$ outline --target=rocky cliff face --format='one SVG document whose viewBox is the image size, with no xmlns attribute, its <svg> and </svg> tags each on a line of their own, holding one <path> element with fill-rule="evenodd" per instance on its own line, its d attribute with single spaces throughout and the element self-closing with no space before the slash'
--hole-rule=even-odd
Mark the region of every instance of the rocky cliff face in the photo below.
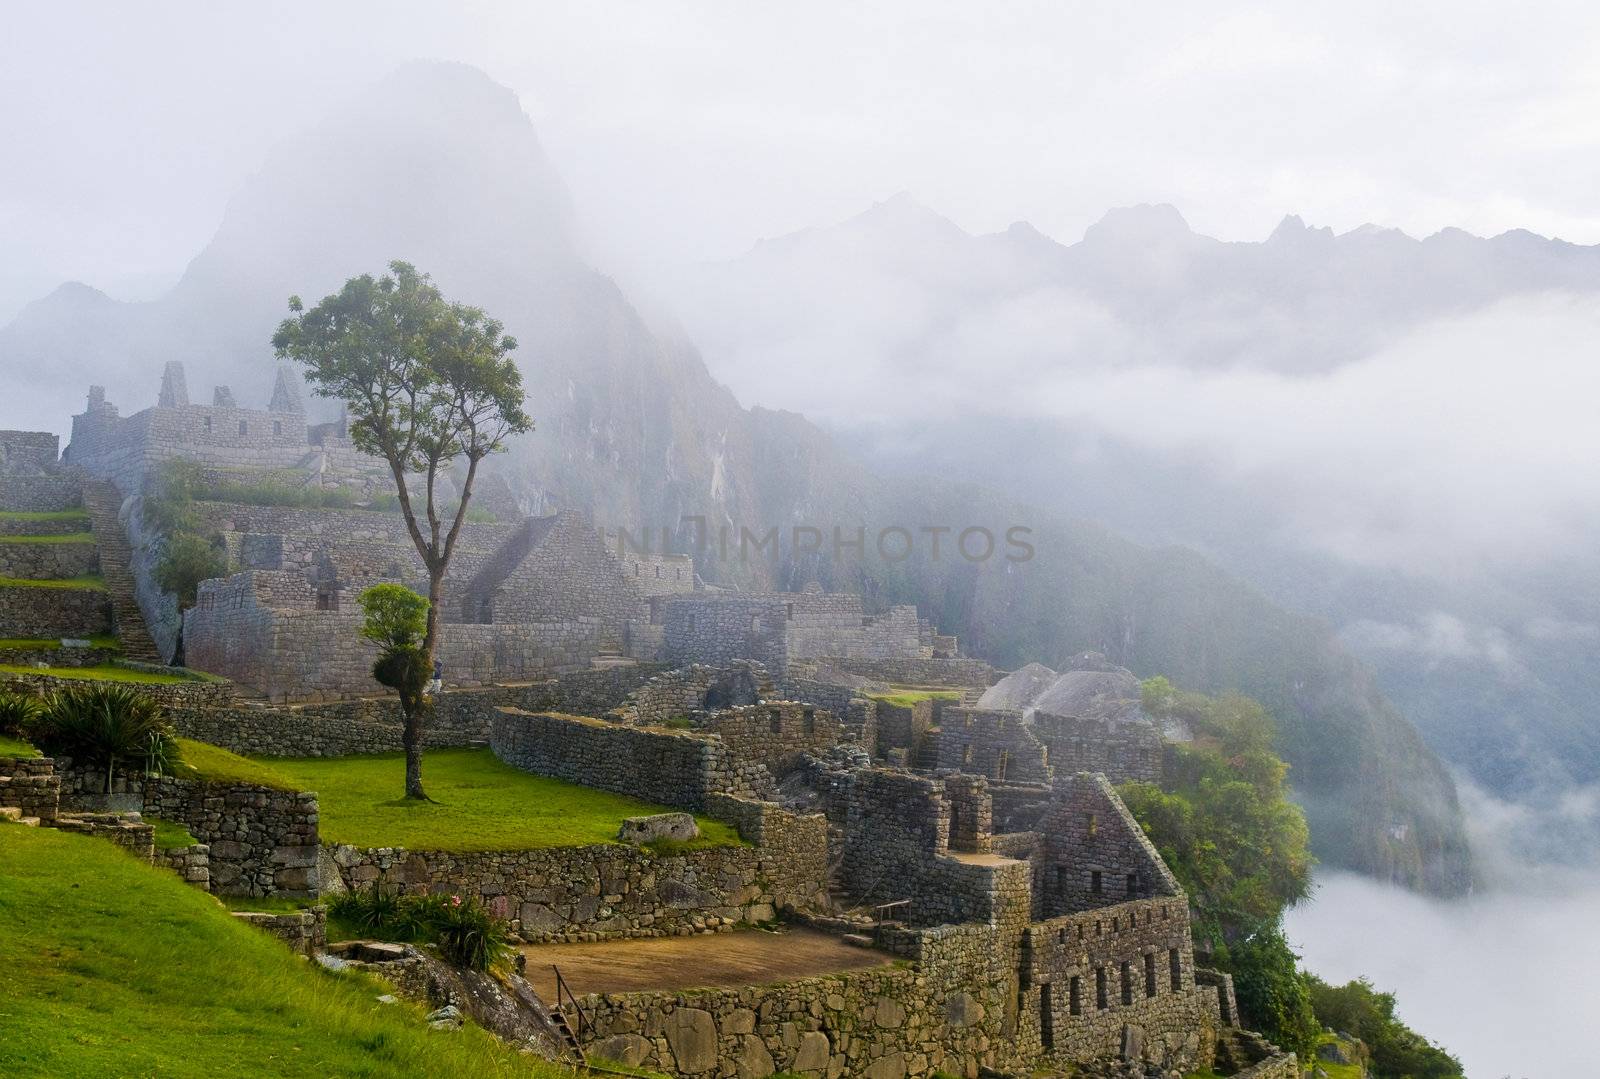
<svg viewBox="0 0 1600 1079">
<path fill-rule="evenodd" d="M 1009 665 L 1035 659 L 1061 667 L 1073 653 L 1095 649 L 1140 674 L 1162 673 L 1199 690 L 1238 686 L 1277 708 L 1321 847 L 1331 861 L 1434 890 L 1459 890 L 1469 872 L 1451 782 L 1405 722 L 1384 706 L 1325 631 L 1286 615 L 1191 554 L 1144 550 L 1093 527 L 1067 524 L 1025 504 L 976 487 L 876 477 L 798 414 L 742 408 L 679 333 L 652 328 L 611 280 L 585 263 L 572 233 L 566 195 L 513 94 L 470 68 L 427 64 L 403 69 L 305 135 L 278 148 L 233 201 L 215 238 L 168 296 L 148 304 L 121 304 L 76 285 L 37 303 L 0 334 L 0 365 L 60 373 L 29 386 L 40 408 L 62 417 L 79 408 L 86 383 L 103 383 L 126 414 L 151 401 L 162 361 L 183 359 L 198 393 L 207 377 L 231 384 L 242 405 L 265 400 L 274 374 L 268 340 L 291 292 L 314 300 L 350 276 L 402 257 L 431 273 L 448 295 L 489 308 L 516 336 L 537 429 L 493 464 L 484 497 L 528 511 L 580 507 L 604 525 L 676 529 L 680 543 L 694 534 L 682 519 L 701 517 L 713 542 L 698 561 L 708 580 L 796 588 L 810 580 L 861 591 L 873 602 L 915 602 L 975 652 Z M 1034 528 L 1037 556 L 1029 562 L 965 560 L 950 549 L 897 562 L 832 548 L 831 529 L 856 530 L 988 527 L 997 537 L 1017 525 Z M 720 529 L 762 536 L 775 527 L 785 542 L 774 550 L 712 558 Z M 798 551 L 789 540 L 796 524 L 831 533 L 819 552 Z M 1391 743 L 1408 747 L 1404 760 L 1387 753 Z"/>
</svg>

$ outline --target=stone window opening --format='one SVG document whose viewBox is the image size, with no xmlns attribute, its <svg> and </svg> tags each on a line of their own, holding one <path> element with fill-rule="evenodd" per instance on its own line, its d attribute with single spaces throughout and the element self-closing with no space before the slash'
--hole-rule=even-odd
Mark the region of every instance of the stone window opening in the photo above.
<svg viewBox="0 0 1600 1079">
<path fill-rule="evenodd" d="M 1133 897 L 1136 893 L 1138 889 L 1138 875 L 1135 871 L 1127 874 L 1125 883 L 1126 893 L 1129 897 Z"/>
<path fill-rule="evenodd" d="M 661 568 L 658 564 L 654 568 L 654 575 L 657 580 L 661 579 Z"/>
<path fill-rule="evenodd" d="M 1162 921 L 1170 920 L 1171 908 L 1166 906 L 1161 907 L 1162 917 Z"/>
<path fill-rule="evenodd" d="M 1041 986 L 1039 1003 L 1040 1013 L 1040 1034 L 1042 1047 L 1047 1050 L 1053 1050 L 1052 984 L 1046 981 Z"/>
<path fill-rule="evenodd" d="M 1081 976 L 1074 975 L 1069 978 L 1069 1013 L 1074 1016 L 1080 1015 L 1082 1010 L 1081 993 Z"/>
<path fill-rule="evenodd" d="M 275 420 L 273 422 L 273 432 L 274 436 L 282 436 L 282 425 L 281 421 Z"/>
<path fill-rule="evenodd" d="M 806 708 L 803 712 L 803 721 L 805 733 L 810 734 L 815 733 L 816 727 L 816 719 L 814 710 L 811 708 Z"/>
<path fill-rule="evenodd" d="M 1143 957 L 1144 962 L 1145 994 L 1147 998 L 1154 998 L 1158 993 L 1155 952 L 1146 952 Z"/>
<path fill-rule="evenodd" d="M 212 417 L 207 416 L 203 418 L 204 429 L 207 434 L 212 433 L 213 425 Z"/>
<path fill-rule="evenodd" d="M 1174 948 L 1169 950 L 1169 963 L 1170 987 L 1173 992 L 1180 992 L 1182 988 L 1182 969 L 1181 956 L 1178 949 Z"/>
<path fill-rule="evenodd" d="M 1096 997 L 1098 1010 L 1106 1010 L 1109 1006 L 1108 988 L 1106 971 L 1104 967 L 1097 967 L 1095 971 L 1096 983 Z"/>
<path fill-rule="evenodd" d="M 794 618 L 794 604 L 789 602 L 786 606 L 786 615 L 785 613 L 786 620 L 792 621 Z"/>
<path fill-rule="evenodd" d="M 696 630 L 696 618 L 694 614 L 690 614 L 686 616 L 686 627 L 687 631 L 692 632 Z"/>
<path fill-rule="evenodd" d="M 963 746 L 962 761 L 963 764 L 970 765 L 973 759 L 973 749 L 972 744 L 968 743 Z"/>
<path fill-rule="evenodd" d="M 1123 961 L 1120 965 L 1121 1001 L 1124 1006 L 1131 1006 L 1133 1002 L 1133 985 L 1130 961 Z"/>
<path fill-rule="evenodd" d="M 1009 762 L 1009 751 L 1002 750 L 998 757 L 996 767 L 996 777 L 997 781 L 1003 781 L 1005 780 Z"/>
<path fill-rule="evenodd" d="M 1091 894 L 1098 896 L 1103 894 L 1103 885 L 1102 872 L 1099 870 L 1092 870 L 1090 874 L 1090 888 Z"/>
<path fill-rule="evenodd" d="M 1058 938 L 1058 942 L 1065 945 L 1068 941 L 1068 927 L 1062 927 L 1059 931 Z"/>
<path fill-rule="evenodd" d="M 1098 822 L 1096 814 L 1091 813 L 1086 815 L 1086 833 L 1089 838 L 1093 838 L 1097 836 L 1098 828 Z"/>
<path fill-rule="evenodd" d="M 774 734 L 782 734 L 782 713 L 778 710 L 772 710 L 769 714 L 769 720 L 770 732 Z"/>
<path fill-rule="evenodd" d="M 634 572 L 633 574 L 636 579 L 641 577 L 642 573 L 641 572 L 642 568 L 640 563 L 636 562 L 633 568 Z"/>
<path fill-rule="evenodd" d="M 248 435 L 248 422 L 244 420 L 239 420 L 239 435 L 244 436 Z"/>
</svg>

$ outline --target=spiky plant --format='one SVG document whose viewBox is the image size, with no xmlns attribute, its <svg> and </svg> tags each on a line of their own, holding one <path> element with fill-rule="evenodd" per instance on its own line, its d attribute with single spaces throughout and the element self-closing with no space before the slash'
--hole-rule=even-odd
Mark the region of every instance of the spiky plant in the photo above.
<svg viewBox="0 0 1600 1079">
<path fill-rule="evenodd" d="M 109 794 L 117 769 L 137 765 L 146 771 L 167 772 L 177 757 L 175 744 L 158 701 L 128 686 L 103 683 L 66 688 L 52 695 L 30 728 L 30 739 L 48 754 L 68 756 L 77 762 L 104 769 L 106 777 L 105 790 Z"/>
<path fill-rule="evenodd" d="M 20 694 L 0 693 L 0 735 L 21 737 L 28 734 L 28 728 L 34 723 L 42 710 L 41 702 L 37 698 Z"/>
</svg>

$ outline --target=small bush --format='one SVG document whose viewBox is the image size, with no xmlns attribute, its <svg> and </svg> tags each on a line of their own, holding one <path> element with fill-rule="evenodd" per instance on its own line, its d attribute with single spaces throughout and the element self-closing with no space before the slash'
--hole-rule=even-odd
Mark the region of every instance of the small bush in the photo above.
<svg viewBox="0 0 1600 1079">
<path fill-rule="evenodd" d="M 0 693 L 0 735 L 19 737 L 23 736 L 30 725 L 36 721 L 42 710 L 41 702 L 36 698 L 22 695 Z"/>
<path fill-rule="evenodd" d="M 123 684 L 91 683 L 58 691 L 47 702 L 41 714 L 29 725 L 28 738 L 48 754 L 70 756 L 74 761 L 104 769 L 106 776 L 105 790 L 109 793 L 116 769 L 136 766 L 147 772 L 169 773 L 178 757 L 174 739 L 157 701 Z"/>
<path fill-rule="evenodd" d="M 329 903 L 330 916 L 360 932 L 393 941 L 436 944 L 443 959 L 459 968 L 486 971 L 503 959 L 509 948 L 505 923 L 493 916 L 476 898 L 453 895 L 400 895 L 374 881 L 367 890 L 348 892 Z"/>
<path fill-rule="evenodd" d="M 444 958 L 457 967 L 479 971 L 487 970 L 503 958 L 508 949 L 504 924 L 487 911 L 476 898 L 456 895 L 443 904 L 435 925 L 437 943 Z"/>
</svg>

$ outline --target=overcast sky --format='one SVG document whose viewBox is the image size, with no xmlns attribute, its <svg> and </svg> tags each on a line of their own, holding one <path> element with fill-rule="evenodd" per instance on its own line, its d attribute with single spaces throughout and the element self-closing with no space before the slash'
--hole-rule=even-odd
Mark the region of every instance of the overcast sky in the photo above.
<svg viewBox="0 0 1600 1079">
<path fill-rule="evenodd" d="M 1285 5 L 880 4 L 872 14 L 841 6 L 726 3 L 419 4 L 65 3 L 10 3 L 0 47 L 0 320 L 63 279 L 82 279 L 130 299 L 160 289 L 211 234 L 230 190 L 260 162 L 270 144 L 402 61 L 419 57 L 470 61 L 520 93 L 612 266 L 622 271 L 739 252 L 757 238 L 846 217 L 903 188 L 971 230 L 995 230 L 1021 218 L 1068 242 L 1110 206 L 1169 200 L 1201 231 L 1227 238 L 1260 239 L 1286 211 L 1343 230 L 1370 220 L 1423 235 L 1451 223 L 1485 235 L 1519 226 L 1584 242 L 1600 242 L 1600 210 L 1592 198 L 1600 165 L 1600 6 L 1346 3 L 1319 13 L 1272 10 Z"/>
</svg>

